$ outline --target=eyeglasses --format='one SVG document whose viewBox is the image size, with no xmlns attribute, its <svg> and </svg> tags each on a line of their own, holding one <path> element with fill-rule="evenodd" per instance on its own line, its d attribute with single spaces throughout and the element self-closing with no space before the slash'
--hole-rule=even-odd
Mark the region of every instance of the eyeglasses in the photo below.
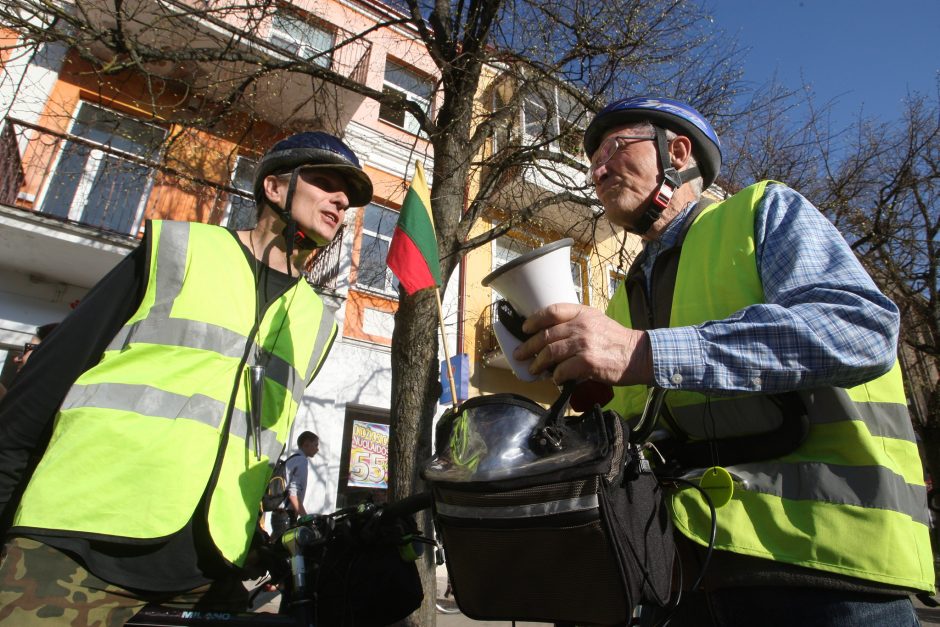
<svg viewBox="0 0 940 627">
<path fill-rule="evenodd" d="M 591 160 L 591 164 L 587 173 L 587 182 L 590 186 L 594 184 L 594 174 L 597 169 L 609 162 L 610 159 L 630 141 L 639 141 L 654 140 L 656 136 L 611 135 L 604 140 L 595 152 Z"/>
<path fill-rule="evenodd" d="M 39 344 L 29 343 L 25 343 L 24 345 L 23 354 L 33 351 L 37 348 L 38 348 Z"/>
</svg>

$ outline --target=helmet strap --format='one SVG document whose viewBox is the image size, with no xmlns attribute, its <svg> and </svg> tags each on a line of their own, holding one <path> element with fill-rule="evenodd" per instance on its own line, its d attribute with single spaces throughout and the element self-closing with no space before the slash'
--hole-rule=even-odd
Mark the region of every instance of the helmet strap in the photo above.
<svg viewBox="0 0 940 627">
<path fill-rule="evenodd" d="M 679 172 L 673 167 L 669 156 L 668 143 L 665 130 L 659 126 L 653 125 L 660 170 L 662 174 L 662 180 L 658 189 L 652 199 L 648 202 L 645 210 L 634 227 L 630 230 L 639 235 L 646 233 L 661 216 L 671 200 L 675 192 L 682 184 L 699 176 L 699 168 L 695 167 Z"/>
<path fill-rule="evenodd" d="M 291 259 L 298 230 L 296 222 L 292 216 L 292 203 L 297 183 L 299 168 L 295 168 L 291 173 L 291 177 L 289 182 L 283 210 L 279 212 L 285 220 L 285 226 L 282 234 L 285 240 L 285 248 L 286 252 L 288 276 L 292 278 L 292 264 Z"/>
</svg>

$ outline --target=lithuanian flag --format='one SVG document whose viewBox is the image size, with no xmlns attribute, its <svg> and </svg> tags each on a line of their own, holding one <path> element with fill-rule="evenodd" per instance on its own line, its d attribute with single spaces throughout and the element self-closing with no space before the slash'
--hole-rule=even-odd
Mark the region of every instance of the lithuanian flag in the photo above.
<svg viewBox="0 0 940 627">
<path fill-rule="evenodd" d="M 408 295 L 425 288 L 439 286 L 441 282 L 437 242 L 431 211 L 430 194 L 421 163 L 416 161 L 416 171 L 400 211 L 399 218 L 392 238 L 387 257 L 387 265 L 398 278 Z"/>
</svg>

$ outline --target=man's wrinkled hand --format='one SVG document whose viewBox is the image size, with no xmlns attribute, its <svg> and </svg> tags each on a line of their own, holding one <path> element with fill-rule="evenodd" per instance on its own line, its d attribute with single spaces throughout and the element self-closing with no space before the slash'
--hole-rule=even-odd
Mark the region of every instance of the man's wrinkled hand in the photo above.
<svg viewBox="0 0 940 627">
<path fill-rule="evenodd" d="M 653 370 L 649 338 L 645 332 L 628 329 L 594 308 L 581 305 L 558 303 L 537 311 L 524 322 L 523 330 L 533 336 L 517 348 L 512 356 L 520 361 L 534 358 L 528 370 L 534 375 L 549 371 L 556 383 L 590 380 L 613 385 L 652 384 Z"/>
</svg>

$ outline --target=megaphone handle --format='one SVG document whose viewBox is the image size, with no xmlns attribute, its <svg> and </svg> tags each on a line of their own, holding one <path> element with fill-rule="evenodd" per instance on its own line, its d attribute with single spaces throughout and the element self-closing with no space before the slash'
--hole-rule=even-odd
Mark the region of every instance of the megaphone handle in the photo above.
<svg viewBox="0 0 940 627">
<path fill-rule="evenodd" d="M 561 425 L 563 421 L 564 413 L 566 407 L 577 385 L 576 381 L 568 381 L 563 384 L 559 395 L 549 408 L 545 425 Z"/>
<path fill-rule="evenodd" d="M 503 299 L 496 302 L 496 308 L 497 318 L 510 333 L 521 342 L 527 341 L 532 335 L 526 334 L 522 329 L 525 319 L 522 315 L 517 312 L 507 300 Z"/>
</svg>

